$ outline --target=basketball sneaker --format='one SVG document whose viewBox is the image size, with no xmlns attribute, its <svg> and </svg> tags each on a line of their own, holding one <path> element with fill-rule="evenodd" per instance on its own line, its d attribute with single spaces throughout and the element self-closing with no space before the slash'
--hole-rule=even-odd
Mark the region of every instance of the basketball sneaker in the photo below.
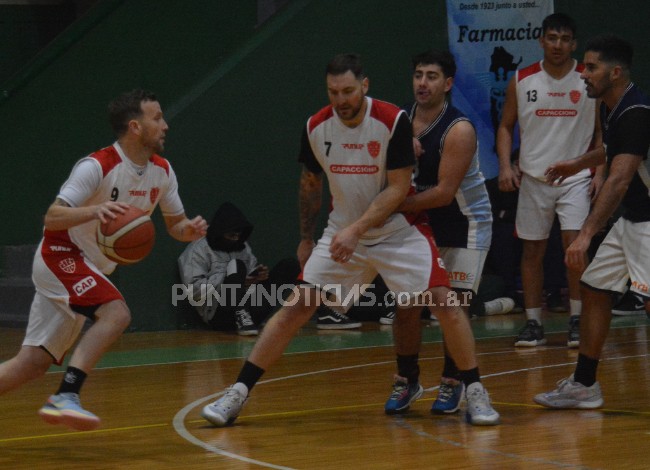
<svg viewBox="0 0 650 470">
<path fill-rule="evenodd" d="M 393 387 L 393 391 L 385 404 L 385 413 L 389 415 L 404 413 L 409 409 L 411 403 L 421 397 L 424 391 L 423 387 L 417 382 L 413 384 L 409 384 L 407 379 L 396 375 Z"/>
<path fill-rule="evenodd" d="M 258 327 L 254 323 L 252 319 L 251 314 L 245 309 L 240 309 L 235 312 L 235 318 L 237 329 L 237 334 L 244 336 L 250 336 L 257 335 L 259 332 Z"/>
<path fill-rule="evenodd" d="M 500 421 L 500 416 L 498 412 L 493 409 L 488 393 L 480 382 L 474 382 L 467 387 L 466 394 L 467 405 L 466 414 L 466 420 L 469 424 L 476 425 L 497 425 Z"/>
<path fill-rule="evenodd" d="M 602 392 L 599 383 L 595 382 L 592 386 L 588 387 L 578 382 L 574 381 L 574 374 L 557 382 L 558 387 L 552 391 L 536 395 L 533 399 L 535 402 L 546 407 L 560 409 L 592 409 L 601 407 L 603 404 Z"/>
<path fill-rule="evenodd" d="M 361 328 L 361 322 L 355 322 L 345 315 L 339 313 L 327 307 L 324 307 L 318 310 L 317 325 L 317 329 L 329 330 L 350 329 Z"/>
<path fill-rule="evenodd" d="M 578 348 L 580 343 L 580 315 L 571 315 L 569 321 L 569 325 L 567 345 L 570 348 Z"/>
<path fill-rule="evenodd" d="M 643 298 L 628 290 L 618 301 L 612 308 L 612 314 L 618 316 L 641 315 L 645 312 L 645 307 Z"/>
<path fill-rule="evenodd" d="M 440 386 L 439 387 L 438 395 L 431 408 L 431 414 L 449 414 L 458 412 L 465 388 L 463 382 L 450 378 L 442 377 Z"/>
<path fill-rule="evenodd" d="M 79 395 L 75 393 L 61 393 L 49 397 L 47 402 L 38 412 L 42 419 L 49 424 L 62 424 L 76 430 L 85 431 L 93 430 L 99 427 L 101 421 L 99 417 L 81 407 L 80 402 Z"/>
<path fill-rule="evenodd" d="M 379 319 L 379 323 L 385 325 L 392 325 L 394 321 L 396 312 L 393 310 L 389 310 L 382 313 Z"/>
<path fill-rule="evenodd" d="M 213 403 L 205 406 L 202 410 L 201 416 L 208 421 L 216 426 L 221 427 L 231 425 L 235 421 L 248 398 L 248 388 L 242 383 L 239 382 L 227 388 L 223 396 Z"/>
<path fill-rule="evenodd" d="M 544 328 L 537 320 L 532 319 L 527 320 L 526 325 L 521 329 L 515 342 L 514 346 L 519 347 L 532 347 L 546 344 L 546 340 L 544 336 Z"/>
</svg>

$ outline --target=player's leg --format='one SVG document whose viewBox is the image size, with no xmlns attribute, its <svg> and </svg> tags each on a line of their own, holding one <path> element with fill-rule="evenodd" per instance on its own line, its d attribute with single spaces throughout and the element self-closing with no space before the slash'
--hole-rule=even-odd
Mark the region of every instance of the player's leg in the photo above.
<svg viewBox="0 0 650 470">
<path fill-rule="evenodd" d="M 450 277 L 450 285 L 457 295 L 460 302 L 460 307 L 469 319 L 469 307 L 472 297 L 476 294 L 487 255 L 487 250 L 481 250 L 445 247 L 439 250 L 448 272 L 452 273 Z M 444 333 L 443 336 L 444 363 L 437 397 L 431 408 L 431 414 L 448 414 L 457 412 L 460 408 L 461 401 L 464 394 L 464 385 L 461 379 L 459 369 L 448 350 Z"/>
<path fill-rule="evenodd" d="M 74 351 L 69 362 L 69 366 L 78 368 L 87 374 L 91 371 L 99 360 L 114 342 L 119 338 L 130 323 L 131 317 L 129 310 L 124 301 L 120 300 L 114 300 L 102 305 L 97 309 L 94 316 L 95 320 L 91 327 L 85 332 Z"/>
<path fill-rule="evenodd" d="M 633 237 L 627 241 L 627 231 L 633 232 L 632 224 L 625 225 L 625 220 L 619 220 L 614 226 L 601 244 L 594 259 L 585 271 L 581 279 L 584 286 L 582 292 L 583 310 L 580 327 L 580 343 L 578 360 L 574 374 L 559 382 L 557 389 L 536 395 L 534 401 L 545 406 L 553 408 L 571 408 L 588 409 L 601 407 L 603 403 L 602 392 L 595 377 L 603 346 L 607 336 L 612 316 L 611 307 L 611 292 L 623 293 L 626 289 L 629 275 L 628 266 L 638 266 L 643 275 L 650 274 L 650 255 L 641 254 L 638 249 L 641 242 L 650 243 L 650 230 L 646 239 Z M 637 261 L 626 255 L 626 245 L 632 247 L 632 251 L 642 258 Z"/>
<path fill-rule="evenodd" d="M 242 367 L 235 383 L 226 389 L 223 396 L 215 402 L 204 407 L 201 415 L 215 426 L 225 426 L 233 423 L 238 416 L 252 389 L 268 368 L 277 361 L 298 331 L 313 315 L 320 301 L 321 290 L 313 286 L 321 286 L 339 284 L 345 293 L 352 288 L 357 275 L 365 269 L 363 257 L 355 253 L 349 262 L 344 265 L 334 262 L 329 253 L 329 243 L 332 235 L 327 231 L 314 249 L 303 271 L 302 279 L 312 285 L 302 285 L 296 286 L 284 306 L 269 319 L 249 356 Z M 370 277 L 364 281 L 369 282 L 376 273 L 369 273 Z"/>
<path fill-rule="evenodd" d="M 102 421 L 95 415 L 81 406 L 79 394 L 87 376 L 110 346 L 119 338 L 130 322 L 130 313 L 123 299 L 111 301 L 100 306 L 95 312 L 94 317 L 95 321 L 80 340 L 72 355 L 61 383 L 56 393 L 49 397 L 48 401 L 39 411 L 40 416 L 50 424 L 62 424 L 77 430 L 92 430 L 97 428 Z"/>
<path fill-rule="evenodd" d="M 465 388 L 465 395 L 467 402 L 465 417 L 467 422 L 474 425 L 495 425 L 499 423 L 500 419 L 499 413 L 493 409 L 489 396 L 481 381 L 475 349 L 475 341 L 468 317 L 456 302 L 449 300 L 452 292 L 444 287 L 437 287 L 429 290 L 433 296 L 433 303 L 430 309 L 435 312 L 443 332 L 447 348 L 458 368 L 461 381 Z"/>
<path fill-rule="evenodd" d="M 557 212 L 561 227 L 562 239 L 564 250 L 576 239 L 589 213 L 590 207 L 590 178 L 584 178 L 561 188 L 563 190 L 557 202 Z M 567 280 L 569 291 L 570 314 L 567 345 L 573 348 L 578 348 L 580 341 L 579 327 L 580 316 L 583 308 L 581 298 L 580 278 L 583 273 L 567 268 Z"/>
<path fill-rule="evenodd" d="M 401 307 L 397 306 L 392 328 L 395 354 L 397 363 L 397 373 L 394 378 L 393 390 L 385 404 L 385 414 L 397 414 L 406 412 L 412 403 L 422 396 L 424 390 L 419 381 L 420 370 L 418 362 L 421 343 L 421 335 L 422 325 L 421 316 L 422 306 Z"/>
<path fill-rule="evenodd" d="M 529 347 L 546 344 L 542 323 L 543 262 L 547 241 L 555 216 L 555 200 L 557 189 L 524 174 L 522 179 L 519 196 L 516 219 L 516 227 L 518 235 L 522 240 L 521 275 L 526 317 L 526 323 L 519 333 L 515 341 L 515 346 L 525 346 Z"/>
<path fill-rule="evenodd" d="M 23 345 L 16 356 L 0 364 L 0 395 L 17 388 L 27 382 L 44 375 L 53 363 L 53 358 L 46 351 L 39 347 Z"/>
</svg>

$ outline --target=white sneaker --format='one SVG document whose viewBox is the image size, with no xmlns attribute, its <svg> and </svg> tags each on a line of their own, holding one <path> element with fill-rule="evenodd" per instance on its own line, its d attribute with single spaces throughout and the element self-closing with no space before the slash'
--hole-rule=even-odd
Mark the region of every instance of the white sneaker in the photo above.
<svg viewBox="0 0 650 470">
<path fill-rule="evenodd" d="M 474 382 L 467 387 L 466 392 L 467 407 L 466 414 L 466 420 L 469 424 L 476 425 L 497 425 L 500 421 L 500 416 L 498 412 L 493 409 L 488 393 L 480 382 Z"/>
<path fill-rule="evenodd" d="M 536 395 L 533 399 L 536 403 L 550 408 L 563 409 L 592 409 L 601 407 L 603 404 L 602 392 L 599 383 L 595 382 L 592 386 L 588 387 L 580 383 L 574 381 L 574 374 L 562 380 L 557 383 L 558 387 L 552 391 Z"/>
<path fill-rule="evenodd" d="M 201 416 L 208 421 L 216 426 L 220 427 L 232 424 L 236 419 L 248 398 L 248 388 L 242 383 L 238 382 L 226 389 L 225 394 L 213 403 L 205 406 L 201 412 Z"/>
</svg>

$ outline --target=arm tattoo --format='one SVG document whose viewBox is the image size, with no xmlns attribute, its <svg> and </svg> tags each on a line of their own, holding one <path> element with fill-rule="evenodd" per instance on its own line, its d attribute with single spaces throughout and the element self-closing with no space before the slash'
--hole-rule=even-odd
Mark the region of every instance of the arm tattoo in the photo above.
<svg viewBox="0 0 650 470">
<path fill-rule="evenodd" d="M 300 231 L 301 239 L 313 239 L 318 215 L 321 207 L 322 191 L 322 182 L 323 178 L 322 174 L 316 174 L 303 167 L 300 179 L 299 199 L 300 221 Z"/>
</svg>

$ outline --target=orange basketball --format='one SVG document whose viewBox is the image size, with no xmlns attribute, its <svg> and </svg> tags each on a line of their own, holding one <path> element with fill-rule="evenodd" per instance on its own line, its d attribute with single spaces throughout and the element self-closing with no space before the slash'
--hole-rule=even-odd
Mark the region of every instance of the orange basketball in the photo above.
<svg viewBox="0 0 650 470">
<path fill-rule="evenodd" d="M 124 214 L 118 214 L 116 218 L 110 220 L 106 223 L 100 223 L 97 227 L 97 243 L 103 254 L 110 259 L 120 264 L 133 264 L 145 258 L 152 250 L 155 240 L 155 228 L 148 214 L 144 211 L 131 205 Z"/>
</svg>

